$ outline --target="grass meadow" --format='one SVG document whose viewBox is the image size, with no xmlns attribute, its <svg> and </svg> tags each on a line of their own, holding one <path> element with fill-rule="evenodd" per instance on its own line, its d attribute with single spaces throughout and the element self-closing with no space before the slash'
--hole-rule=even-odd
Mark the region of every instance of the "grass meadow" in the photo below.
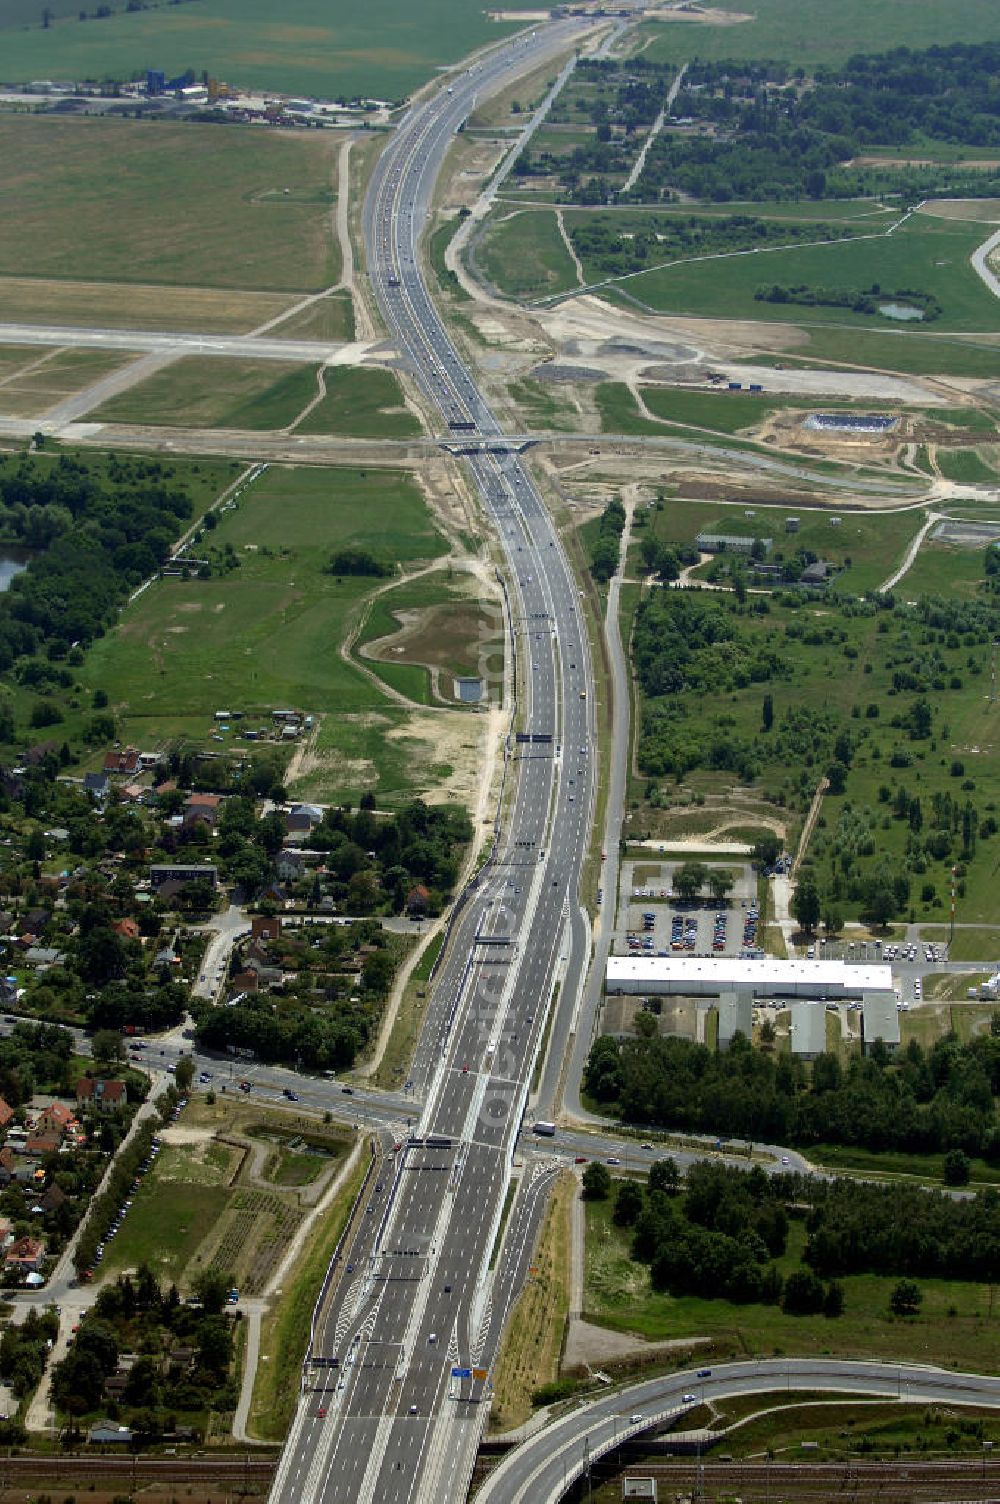
<svg viewBox="0 0 1000 1504">
<path fill-rule="evenodd" d="M 567 291 L 579 285 L 572 260 L 560 235 L 554 212 L 542 209 L 512 213 L 509 217 L 493 219 L 474 253 L 477 266 L 486 279 L 507 296 L 528 300 Z"/>
<path fill-rule="evenodd" d="M 756 58 L 788 60 L 795 65 L 837 64 L 862 51 L 873 52 L 904 45 L 915 49 L 962 40 L 971 43 L 997 40 L 997 16 L 992 0 L 862 0 L 842 0 L 833 8 L 821 0 L 756 0 L 752 8 L 730 7 L 751 12 L 750 20 L 737 24 L 720 26 L 683 22 L 647 23 L 636 38 L 636 48 L 650 61 L 683 61 L 687 59 Z"/>
<path fill-rule="evenodd" d="M 915 214 L 894 235 L 681 263 L 640 273 L 620 284 L 633 297 L 657 311 L 725 318 L 777 321 L 810 326 L 828 324 L 853 326 L 876 331 L 886 328 L 890 321 L 835 307 L 813 307 L 757 301 L 754 295 L 759 285 L 804 283 L 812 287 L 865 288 L 876 282 L 888 293 L 898 288 L 912 288 L 935 296 L 943 310 L 932 326 L 935 332 L 997 331 L 997 302 L 969 265 L 969 256 L 983 238 L 982 227 Z"/>
<path fill-rule="evenodd" d="M 333 284 L 340 272 L 339 248 L 329 228 L 338 137 L 326 132 L 270 132 L 252 127 L 46 116 L 0 115 L 0 193 L 5 203 L 16 204 L 17 233 L 0 237 L 0 274 L 44 278 L 308 292 Z"/>
<path fill-rule="evenodd" d="M 317 741 L 317 756 L 339 757 L 351 790 L 366 787 L 372 764 L 391 793 L 406 786 L 406 748 L 385 743 L 385 731 L 405 717 L 358 668 L 341 656 L 340 646 L 375 582 L 362 576 L 336 579 L 324 571 L 331 552 L 341 544 L 363 547 L 405 566 L 446 551 L 412 478 L 394 471 L 271 467 L 209 535 L 213 549 L 231 547 L 240 567 L 206 580 L 160 579 L 126 610 L 119 626 L 91 649 L 82 676 L 88 689 L 105 689 L 125 737 L 149 747 L 182 736 L 205 742 L 219 704 L 245 710 L 248 726 L 267 718 L 272 708 L 291 704 L 324 720 Z"/>
<path fill-rule="evenodd" d="M 771 694 L 776 729 L 791 715 L 829 713 L 852 738 L 853 754 L 844 794 L 826 796 L 809 849 L 821 891 L 826 891 L 839 858 L 842 828 L 863 812 L 874 837 L 874 856 L 855 862 L 859 872 L 878 859 L 910 872 L 910 898 L 901 916 L 922 923 L 946 920 L 953 853 L 939 860 L 926 853 L 923 868 L 908 866 L 909 824 L 891 814 L 897 787 L 921 798 L 928 833 L 934 794 L 949 794 L 960 808 L 970 800 L 980 824 L 1000 802 L 1000 764 L 989 697 L 990 647 L 960 633 L 930 632 L 898 612 L 890 617 L 846 614 L 821 595 L 794 607 L 771 596 L 767 615 L 741 615 L 737 630 L 748 639 L 781 646 L 786 674 L 767 683 L 734 688 L 707 698 L 698 693 L 677 696 L 678 711 L 691 734 L 707 744 L 720 735 L 754 744 L 762 770 L 751 791 L 785 821 L 806 806 L 826 765 L 823 752 L 790 765 L 770 753 L 771 740 L 761 731 L 762 695 Z M 925 518 L 921 508 L 882 516 L 846 511 L 838 528 L 830 528 L 829 512 L 796 508 L 801 530 L 786 537 L 783 521 L 788 509 L 755 506 L 752 520 L 742 510 L 714 503 L 670 499 L 649 514 L 648 528 L 664 543 L 691 543 L 699 530 L 740 531 L 775 539 L 770 559 L 804 548 L 840 566 L 835 589 L 848 598 L 876 588 L 896 567 Z M 930 595 L 958 601 L 979 600 L 983 575 L 982 548 L 966 549 L 930 540 L 895 590 L 898 603 Z M 958 923 L 981 925 L 994 922 L 997 837 L 979 838 L 958 886 Z M 933 687 L 925 692 L 933 715 L 931 737 L 911 741 L 905 726 L 893 725 L 920 695 L 893 687 L 898 665 L 937 655 Z M 732 786 L 734 774 L 700 769 L 686 775 L 671 794 L 672 779 L 639 779 L 635 793 L 668 807 L 702 795 L 716 799 Z M 992 935 L 969 930 L 969 958 L 987 954 Z M 846 898 L 839 905 L 847 918 L 857 918 L 856 905 Z"/>
<path fill-rule="evenodd" d="M 325 395 L 296 427 L 296 432 L 306 434 L 340 434 L 366 438 L 409 438 L 421 434 L 421 425 L 411 410 L 406 407 L 398 378 L 392 371 L 374 368 L 342 367 L 327 367 L 324 373 Z"/>
<path fill-rule="evenodd" d="M 144 381 L 111 398 L 87 416 L 93 421 L 175 426 L 194 429 L 219 428 L 270 430 L 289 426 L 317 392 L 315 367 L 306 364 L 265 360 L 192 356 L 183 358 L 158 371 Z"/>
<path fill-rule="evenodd" d="M 362 8 L 348 0 L 291 0 L 278 12 L 269 0 L 203 0 L 196 6 L 157 6 L 127 14 L 124 0 L 111 0 L 112 16 L 96 21 L 78 21 L 79 5 L 53 4 L 54 24 L 42 30 L 38 8 L 13 0 L 13 11 L 5 4 L 6 23 L 2 40 L 4 78 L 8 80 L 129 78 L 155 65 L 171 77 L 192 68 L 245 87 L 328 98 L 368 96 L 396 100 L 418 87 L 437 69 L 516 29 L 510 25 L 491 22 L 479 0 L 369 0 Z"/>
<path fill-rule="evenodd" d="M 920 1279 L 924 1300 L 917 1318 L 896 1319 L 889 1314 L 888 1302 L 896 1277 L 853 1273 L 842 1278 L 846 1306 L 842 1318 L 786 1316 L 777 1306 L 761 1304 L 735 1305 L 725 1301 L 661 1294 L 651 1290 L 648 1267 L 630 1260 L 630 1232 L 613 1225 L 610 1202 L 587 1202 L 584 1317 L 613 1330 L 636 1333 L 648 1340 L 710 1337 L 717 1356 L 848 1356 L 935 1363 L 993 1373 L 1000 1363 L 1000 1307 L 993 1313 L 988 1287 L 960 1280 Z M 804 1223 L 790 1220 L 787 1253 L 777 1261 L 783 1275 L 799 1267 L 805 1242 Z"/>
</svg>

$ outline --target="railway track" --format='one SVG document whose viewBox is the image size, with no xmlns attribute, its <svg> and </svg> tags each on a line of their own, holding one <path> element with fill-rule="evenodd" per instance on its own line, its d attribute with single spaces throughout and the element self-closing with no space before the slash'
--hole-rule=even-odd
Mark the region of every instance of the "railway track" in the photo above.
<svg viewBox="0 0 1000 1504">
<path fill-rule="evenodd" d="M 660 1500 L 688 1499 L 710 1504 L 739 1499 L 744 1504 L 780 1504 L 784 1501 L 823 1504 L 833 1501 L 876 1501 L 880 1504 L 985 1504 L 1000 1502 L 1000 1462 L 989 1461 L 985 1453 L 980 1457 L 941 1461 L 922 1461 L 907 1457 L 890 1460 L 828 1463 L 761 1461 L 728 1462 L 691 1459 L 637 1463 L 626 1466 L 602 1463 L 593 1466 L 591 1484 L 595 1498 L 611 1497 L 606 1485 L 614 1482 L 614 1498 L 621 1498 L 620 1479 L 628 1477 L 653 1477 L 657 1482 Z M 586 1481 L 582 1481 L 573 1497 L 588 1498 Z"/>
<path fill-rule="evenodd" d="M 269 1486 L 276 1464 L 276 1458 L 250 1455 L 242 1457 L 211 1457 L 201 1456 L 175 1457 L 132 1455 L 98 1456 L 64 1452 L 51 1455 L 16 1454 L 0 1457 L 0 1490 L 18 1481 L 53 1482 L 62 1487 L 81 1480 L 104 1478 L 144 1484 L 155 1482 L 217 1482 L 235 1490 L 240 1484 Z"/>
</svg>

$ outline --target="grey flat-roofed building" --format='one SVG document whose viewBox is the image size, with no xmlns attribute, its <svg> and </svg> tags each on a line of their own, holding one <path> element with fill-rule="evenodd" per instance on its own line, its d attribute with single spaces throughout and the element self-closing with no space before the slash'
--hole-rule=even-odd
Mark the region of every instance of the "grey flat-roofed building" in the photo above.
<svg viewBox="0 0 1000 1504">
<path fill-rule="evenodd" d="M 889 1051 L 894 1051 L 900 1043 L 900 1021 L 895 994 L 891 991 L 865 993 L 862 1008 L 862 1037 L 863 1051 L 867 1052 L 876 1039 L 881 1039 Z"/>
<path fill-rule="evenodd" d="M 751 1039 L 753 1002 L 750 993 L 727 992 L 720 995 L 718 1007 L 718 1049 L 726 1050 L 737 1033 L 741 1033 L 749 1043 Z"/>
<path fill-rule="evenodd" d="M 746 535 L 732 535 L 717 533 L 701 532 L 696 537 L 695 543 L 700 551 L 708 553 L 726 552 L 749 555 L 756 543 L 760 542 L 765 552 L 769 552 L 773 544 L 772 537 L 758 538 Z"/>
<path fill-rule="evenodd" d="M 826 1011 L 824 1006 L 817 1002 L 793 1002 L 790 1007 L 791 1049 L 793 1055 L 800 1058 L 811 1059 L 826 1051 Z"/>
</svg>

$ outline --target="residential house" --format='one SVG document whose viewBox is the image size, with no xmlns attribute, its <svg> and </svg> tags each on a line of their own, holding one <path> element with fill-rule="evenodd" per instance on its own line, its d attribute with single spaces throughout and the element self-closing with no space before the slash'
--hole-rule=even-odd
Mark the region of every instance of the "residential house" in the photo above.
<svg viewBox="0 0 1000 1504">
<path fill-rule="evenodd" d="M 53 947 L 47 947 L 31 944 L 25 952 L 25 962 L 30 966 L 39 969 L 61 964 L 65 958 L 64 953 Z"/>
<path fill-rule="evenodd" d="M 61 1134 L 69 1130 L 77 1121 L 74 1113 L 66 1104 L 60 1101 L 53 1101 L 44 1108 L 38 1115 L 33 1126 L 37 1128 L 43 1126 L 57 1131 Z"/>
<path fill-rule="evenodd" d="M 112 749 L 106 755 L 103 766 L 105 773 L 112 775 L 130 776 L 136 773 L 139 767 L 139 752 L 137 748 L 129 746 L 123 749 Z"/>
<path fill-rule="evenodd" d="M 823 588 L 828 583 L 832 573 L 831 565 L 823 561 L 818 561 L 808 565 L 802 570 L 799 583 L 809 588 Z"/>
<path fill-rule="evenodd" d="M 45 1254 L 45 1245 L 43 1239 L 25 1236 L 14 1241 L 6 1251 L 4 1261 L 7 1267 L 17 1268 L 24 1273 L 37 1273 L 41 1268 Z"/>
<path fill-rule="evenodd" d="M 275 942 L 281 938 L 281 916 L 273 916 L 257 915 L 252 917 L 251 926 L 251 932 L 252 940 L 256 942 Z"/>
<path fill-rule="evenodd" d="M 152 864 L 150 868 L 150 879 L 151 887 L 158 896 L 163 896 L 163 888 L 166 883 L 173 882 L 182 887 L 190 882 L 207 881 L 214 889 L 218 882 L 218 868 L 215 864 L 193 863 L 177 863 L 173 864 Z"/>
<path fill-rule="evenodd" d="M 323 811 L 318 806 L 307 804 L 296 804 L 285 815 L 285 828 L 289 835 L 309 835 L 323 820 Z"/>
<path fill-rule="evenodd" d="M 54 1181 L 46 1190 L 38 1203 L 44 1213 L 48 1214 L 56 1211 L 67 1202 L 68 1198 L 66 1194 Z"/>
<path fill-rule="evenodd" d="M 0 1188 L 6 1188 L 14 1177 L 17 1161 L 12 1147 L 5 1145 L 0 1151 Z"/>
<path fill-rule="evenodd" d="M 88 773 L 84 775 L 83 783 L 84 791 L 95 803 L 102 805 L 107 797 L 109 786 L 108 774 L 103 771 L 97 773 Z"/>
<path fill-rule="evenodd" d="M 14 1118 L 14 1109 L 0 1096 L 0 1129 L 6 1128 Z"/>
<path fill-rule="evenodd" d="M 47 1127 L 41 1127 L 31 1131 L 26 1141 L 24 1151 L 26 1155 L 35 1158 L 42 1158 L 50 1154 L 57 1153 L 62 1145 L 63 1135 L 61 1130 Z"/>
<path fill-rule="evenodd" d="M 411 915 L 421 915 L 426 913 L 428 907 L 430 896 L 429 890 L 423 884 L 417 884 L 408 892 L 406 900 L 406 910 Z"/>
<path fill-rule="evenodd" d="M 120 936 L 125 939 L 132 940 L 138 940 L 140 934 L 138 922 L 129 916 L 116 921 L 113 927 L 114 931 Z"/>
<path fill-rule="evenodd" d="M 97 1422 L 88 1429 L 87 1437 L 89 1444 L 116 1444 L 131 1445 L 133 1438 L 133 1431 L 127 1426 L 108 1419 L 104 1419 Z"/>
<path fill-rule="evenodd" d="M 0 1251 L 6 1251 L 12 1244 L 14 1240 L 14 1231 L 13 1224 L 10 1219 L 3 1217 L 0 1220 Z"/>
<path fill-rule="evenodd" d="M 285 848 L 281 850 L 276 859 L 276 869 L 278 877 L 283 881 L 288 882 L 296 881 L 306 871 L 306 863 L 304 855 L 299 851 Z"/>
<path fill-rule="evenodd" d="M 188 828 L 200 823 L 214 830 L 218 823 L 222 802 L 221 796 L 207 793 L 192 793 L 185 801 L 183 811 L 183 825 Z"/>
<path fill-rule="evenodd" d="M 127 1093 L 125 1084 L 122 1080 L 97 1078 L 86 1076 L 76 1082 L 76 1098 L 79 1105 L 86 1106 L 93 1106 L 102 1112 L 113 1112 L 127 1103 Z"/>
</svg>

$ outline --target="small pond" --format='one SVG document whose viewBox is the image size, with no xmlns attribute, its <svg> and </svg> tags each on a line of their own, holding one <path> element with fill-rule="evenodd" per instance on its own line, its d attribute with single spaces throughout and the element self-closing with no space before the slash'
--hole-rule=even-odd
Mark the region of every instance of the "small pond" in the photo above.
<svg viewBox="0 0 1000 1504">
<path fill-rule="evenodd" d="M 886 303 L 879 306 L 879 313 L 888 318 L 900 321 L 923 321 L 925 312 L 917 306 L 898 303 Z"/>
</svg>

